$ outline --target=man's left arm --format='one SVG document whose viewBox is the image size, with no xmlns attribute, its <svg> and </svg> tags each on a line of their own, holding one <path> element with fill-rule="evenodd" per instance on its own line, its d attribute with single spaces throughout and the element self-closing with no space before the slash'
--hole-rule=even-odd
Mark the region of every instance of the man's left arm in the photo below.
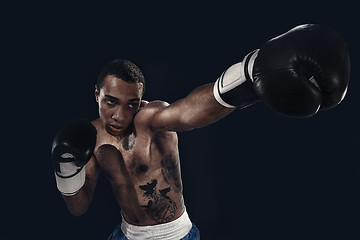
<svg viewBox="0 0 360 240">
<path fill-rule="evenodd" d="M 184 98 L 177 101 L 169 105 L 158 108 L 154 114 L 150 124 L 152 129 L 156 131 L 186 131 L 206 126 L 224 117 L 233 111 L 236 107 L 225 107 L 216 100 L 213 93 L 214 83 L 204 85 L 197 88 Z M 148 106 L 151 107 L 152 103 Z"/>
</svg>

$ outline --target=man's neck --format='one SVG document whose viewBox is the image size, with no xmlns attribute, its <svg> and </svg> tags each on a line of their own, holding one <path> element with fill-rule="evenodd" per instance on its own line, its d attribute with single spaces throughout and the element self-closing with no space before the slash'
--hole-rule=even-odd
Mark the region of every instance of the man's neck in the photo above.
<svg viewBox="0 0 360 240">
<path fill-rule="evenodd" d="M 133 147 L 135 143 L 135 134 L 136 133 L 132 132 L 125 137 L 121 138 L 121 145 L 124 150 L 132 150 Z"/>
</svg>

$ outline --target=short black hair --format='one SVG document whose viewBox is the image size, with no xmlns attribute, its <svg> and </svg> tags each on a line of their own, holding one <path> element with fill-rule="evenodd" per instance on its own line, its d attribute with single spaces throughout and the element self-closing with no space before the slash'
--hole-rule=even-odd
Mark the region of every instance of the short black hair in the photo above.
<svg viewBox="0 0 360 240">
<path fill-rule="evenodd" d="M 110 75 L 114 75 L 116 77 L 121 79 L 126 82 L 131 83 L 142 83 L 143 87 L 142 95 L 145 91 L 145 79 L 143 74 L 141 70 L 135 64 L 128 60 L 124 59 L 116 59 L 107 63 L 102 69 L 99 74 L 96 85 L 99 90 L 103 87 L 103 82 L 106 76 Z"/>
</svg>

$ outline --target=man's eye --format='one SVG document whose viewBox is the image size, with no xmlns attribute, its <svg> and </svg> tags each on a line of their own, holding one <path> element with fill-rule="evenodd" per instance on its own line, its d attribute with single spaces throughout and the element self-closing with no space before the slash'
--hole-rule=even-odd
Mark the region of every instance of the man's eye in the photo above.
<svg viewBox="0 0 360 240">
<path fill-rule="evenodd" d="M 134 103 L 133 103 L 129 103 L 128 106 L 130 108 L 134 108 L 138 105 Z"/>
<path fill-rule="evenodd" d="M 110 105 L 114 105 L 115 103 L 116 102 L 110 99 L 106 99 L 105 102 Z"/>
</svg>

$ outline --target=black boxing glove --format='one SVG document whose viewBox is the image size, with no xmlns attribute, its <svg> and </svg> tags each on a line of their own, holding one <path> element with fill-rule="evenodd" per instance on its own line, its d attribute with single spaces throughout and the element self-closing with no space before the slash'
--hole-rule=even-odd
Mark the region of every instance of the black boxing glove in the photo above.
<svg viewBox="0 0 360 240">
<path fill-rule="evenodd" d="M 232 99 L 237 97 L 233 94 L 237 88 L 245 88 L 250 91 L 249 85 L 252 85 L 253 89 L 256 94 L 262 101 L 275 110 L 286 115 L 296 117 L 308 117 L 317 113 L 319 109 L 323 110 L 331 108 L 340 103 L 344 97 L 346 93 L 348 85 L 350 72 L 350 65 L 349 54 L 345 43 L 341 36 L 331 29 L 322 25 L 309 24 L 296 27 L 285 33 L 268 41 L 259 49 L 247 55 L 239 66 L 236 71 L 241 73 L 241 80 L 227 79 L 223 79 L 219 78 L 214 88 L 214 92 L 215 98 L 219 98 L 230 106 L 233 105 L 233 101 L 227 101 L 223 95 L 231 95 Z M 224 83 L 243 81 L 239 85 L 224 91 Z"/>
<path fill-rule="evenodd" d="M 95 148 L 97 131 L 95 127 L 89 122 L 86 120 L 79 119 L 71 122 L 61 129 L 55 137 L 52 144 L 51 158 L 54 170 L 57 187 L 62 194 L 66 196 L 70 196 L 77 193 L 85 183 L 85 169 L 84 167 L 91 157 Z"/>
</svg>

